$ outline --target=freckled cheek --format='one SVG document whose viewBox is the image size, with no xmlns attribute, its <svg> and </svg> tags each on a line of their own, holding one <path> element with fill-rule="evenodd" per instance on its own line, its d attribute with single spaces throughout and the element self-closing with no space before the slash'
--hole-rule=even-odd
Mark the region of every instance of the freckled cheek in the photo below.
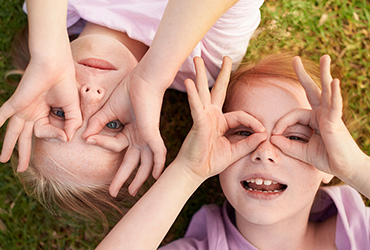
<svg viewBox="0 0 370 250">
<path fill-rule="evenodd" d="M 123 152 L 112 155 L 111 155 L 106 158 L 106 164 L 102 165 L 102 167 L 96 172 L 98 177 L 99 176 L 104 177 L 105 180 L 112 181 L 118 170 L 122 162 L 124 154 L 124 152 Z"/>
<path fill-rule="evenodd" d="M 297 168 L 297 180 L 300 180 L 300 186 L 305 189 L 312 189 L 312 191 L 316 192 L 316 188 L 320 186 L 321 182 L 321 172 L 311 165 L 298 161 L 297 162 L 296 166 Z"/>
</svg>

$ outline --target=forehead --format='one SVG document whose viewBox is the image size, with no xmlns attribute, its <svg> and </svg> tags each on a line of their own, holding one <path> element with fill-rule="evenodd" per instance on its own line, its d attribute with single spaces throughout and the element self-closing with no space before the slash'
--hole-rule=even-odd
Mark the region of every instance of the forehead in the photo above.
<svg viewBox="0 0 370 250">
<path fill-rule="evenodd" d="M 78 181 L 82 183 L 88 183 L 101 184 L 110 183 L 114 176 L 124 156 L 124 152 L 118 153 L 114 153 L 97 146 L 78 142 L 75 139 L 73 142 L 63 143 L 53 139 L 47 140 L 35 138 L 33 145 L 33 153 L 32 157 L 35 165 L 54 177 L 66 182 L 71 181 Z"/>
<path fill-rule="evenodd" d="M 270 121 L 275 122 L 288 112 L 298 108 L 311 109 L 304 90 L 300 85 L 293 81 L 288 79 L 270 78 L 265 78 L 258 78 L 247 84 L 243 82 L 238 82 L 230 96 L 227 103 L 228 111 L 242 110 L 252 115 L 263 123 L 267 120 Z"/>
</svg>

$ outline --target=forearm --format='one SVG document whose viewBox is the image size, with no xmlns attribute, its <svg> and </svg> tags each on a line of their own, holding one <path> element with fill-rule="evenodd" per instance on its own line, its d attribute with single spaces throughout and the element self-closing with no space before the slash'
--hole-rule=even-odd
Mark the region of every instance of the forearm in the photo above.
<svg viewBox="0 0 370 250">
<path fill-rule="evenodd" d="M 361 152 L 362 154 L 355 158 L 355 162 L 351 162 L 353 163 L 355 167 L 354 168 L 355 170 L 353 174 L 344 176 L 343 177 L 339 176 L 338 177 L 347 184 L 351 186 L 364 195 L 368 198 L 370 198 L 370 157 Z"/>
<path fill-rule="evenodd" d="M 66 23 L 68 0 L 27 0 L 28 23 L 29 27 L 29 46 L 32 60 L 35 57 L 48 60 L 57 60 L 60 55 L 64 55 L 66 52 L 71 54 L 70 49 Z"/>
<path fill-rule="evenodd" d="M 175 161 L 170 165 L 157 181 L 150 189 L 129 211 L 110 232 L 100 244 L 97 249 L 156 249 L 159 245 L 172 225 L 181 210 L 188 199 L 204 180 L 195 176 L 191 172 L 186 170 L 183 166 Z"/>
<path fill-rule="evenodd" d="M 221 0 L 206 0 L 202 1 L 194 0 L 170 0 L 168 4 L 154 39 L 148 51 L 139 64 L 140 66 L 150 79 L 155 79 L 155 83 L 161 85 L 160 88 L 164 91 L 171 83 L 180 67 L 184 61 L 199 42 L 218 19 L 224 13 L 238 1 L 236 0 L 227 1 Z"/>
</svg>

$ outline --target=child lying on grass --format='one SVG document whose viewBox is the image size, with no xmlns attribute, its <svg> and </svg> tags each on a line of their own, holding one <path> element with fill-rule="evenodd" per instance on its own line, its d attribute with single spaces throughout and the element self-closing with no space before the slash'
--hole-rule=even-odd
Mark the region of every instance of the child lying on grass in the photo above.
<svg viewBox="0 0 370 250">
<path fill-rule="evenodd" d="M 186 83 L 194 124 L 177 157 L 152 187 L 119 222 L 99 245 L 97 249 L 156 249 L 159 245 L 189 197 L 207 178 L 219 174 L 220 182 L 227 200 L 222 208 L 212 205 L 205 206 L 194 216 L 184 237 L 167 245 L 162 249 L 355 249 L 369 249 L 369 209 L 365 206 L 358 191 L 370 198 L 370 158 L 361 151 L 352 138 L 341 118 L 342 108 L 339 80 L 331 77 L 329 56 L 322 56 L 319 69 L 311 62 L 305 62 L 304 67 L 299 57 L 293 58 L 281 55 L 266 57 L 256 65 L 242 67 L 233 76 L 228 90 L 225 105 L 225 115 L 221 111 L 225 96 L 231 62 L 225 57 L 223 68 L 210 95 L 207 87 L 204 67 L 200 58 L 195 59 L 197 73 L 196 86 L 189 79 Z M 329 183 L 334 175 L 351 186 L 320 187 L 322 183 Z M 322 91 L 318 86 L 321 81 Z"/>
<path fill-rule="evenodd" d="M 159 0 L 127 1 L 31 0 L 27 2 L 29 35 L 19 39 L 19 44 L 14 49 L 25 72 L 14 94 L 0 109 L 0 127 L 10 117 L 0 157 L 1 162 L 8 161 L 17 142 L 17 154 L 13 163 L 26 190 L 49 208 L 55 205 L 65 211 L 101 220 L 107 225 L 105 214 L 113 213 L 122 218 L 121 203 L 130 200 L 129 194 L 135 195 L 151 173 L 157 179 L 164 168 L 166 150 L 159 132 L 159 118 L 164 92 L 169 87 L 184 91 L 183 79 L 195 77 L 192 60 L 195 55 L 202 56 L 206 62 L 209 83 L 211 87 L 220 69 L 223 55 L 227 54 L 234 58 L 235 69 L 244 56 L 249 40 L 259 23 L 262 0 L 204 1 Z M 80 35 L 73 42 L 69 43 L 67 29 L 69 33 Z M 121 190 L 123 183 L 131 183 Z"/>
</svg>

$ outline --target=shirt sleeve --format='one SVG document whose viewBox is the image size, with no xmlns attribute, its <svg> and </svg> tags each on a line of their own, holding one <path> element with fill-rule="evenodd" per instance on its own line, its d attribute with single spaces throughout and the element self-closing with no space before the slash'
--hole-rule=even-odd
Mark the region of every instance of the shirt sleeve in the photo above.
<svg viewBox="0 0 370 250">
<path fill-rule="evenodd" d="M 263 3 L 263 0 L 240 0 L 223 15 L 217 21 L 200 42 L 182 65 L 171 87 L 185 92 L 185 87 L 183 83 L 186 78 L 195 79 L 195 70 L 193 64 L 193 59 L 196 55 L 202 57 L 204 61 L 207 73 L 209 87 L 213 86 L 221 67 L 223 57 L 227 55 L 233 60 L 233 70 L 237 69 L 245 54 L 250 40 L 254 32 L 257 28 L 261 20 L 260 9 Z"/>
<path fill-rule="evenodd" d="M 336 246 L 340 249 L 370 249 L 370 208 L 366 207 L 359 193 L 354 189 L 347 185 L 323 188 L 332 198 L 336 206 L 338 212 L 337 216 L 336 231 Z"/>
<path fill-rule="evenodd" d="M 159 249 L 162 250 L 209 250 L 228 249 L 227 244 L 225 238 L 226 236 L 222 221 L 221 208 L 214 204 L 204 206 L 193 216 L 186 233 L 184 237 L 168 244 Z"/>
</svg>

